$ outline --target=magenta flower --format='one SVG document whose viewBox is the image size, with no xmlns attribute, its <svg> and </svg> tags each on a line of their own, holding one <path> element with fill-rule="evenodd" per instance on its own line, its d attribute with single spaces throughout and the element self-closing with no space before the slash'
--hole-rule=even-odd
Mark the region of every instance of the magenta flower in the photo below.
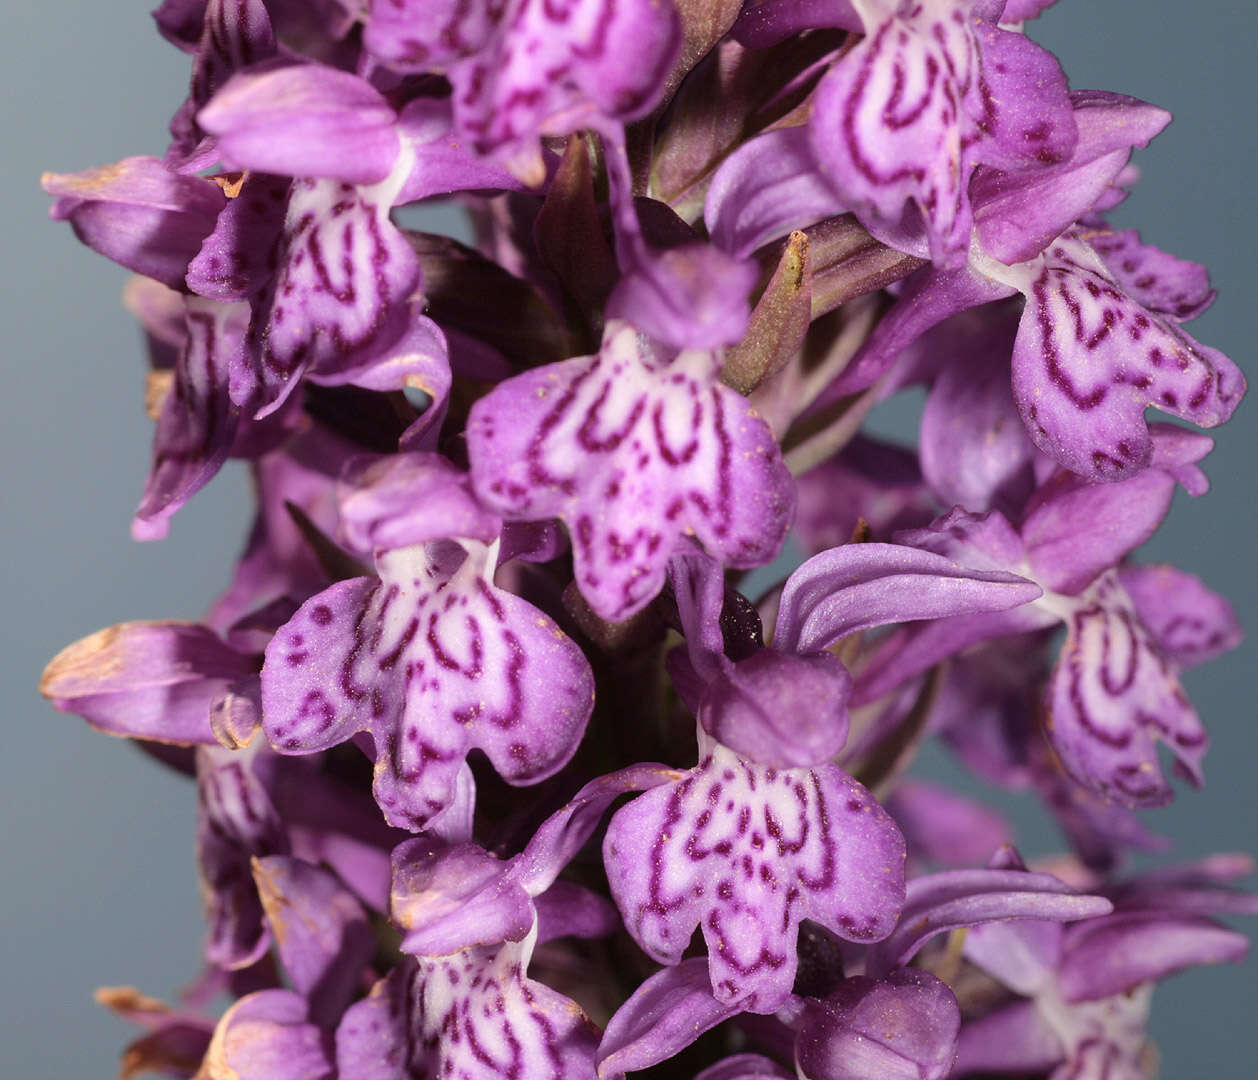
<svg viewBox="0 0 1258 1080">
<path fill-rule="evenodd" d="M 612 621 L 627 618 L 649 602 L 663 584 L 667 563 L 686 536 L 695 535 L 709 551 L 736 568 L 769 562 L 780 549 L 793 509 L 793 489 L 771 433 L 738 395 L 719 383 L 719 353 L 694 349 L 663 357 L 631 324 L 609 323 L 600 352 L 510 379 L 477 405 L 470 417 L 468 433 L 473 485 L 486 503 L 514 520 L 562 519 L 572 532 L 578 586 L 596 612 Z"/>
<path fill-rule="evenodd" d="M 231 457 L 248 462 L 258 508 L 236 568 L 201 622 L 130 621 L 86 637 L 54 657 L 40 686 L 52 703 L 196 780 L 196 862 L 207 926 L 201 975 L 176 1008 L 115 988 L 101 1000 L 142 1030 L 122 1064 L 195 1080 L 614 1080 L 652 1068 L 705 1080 L 943 1080 L 964 1075 L 1143 1076 L 1151 1059 L 1146 1023 L 1153 984 L 1186 966 L 1240 958 L 1248 943 L 1211 916 L 1254 912 L 1242 856 L 1117 878 L 1125 852 L 1168 846 L 1134 814 L 1170 801 L 1158 744 L 1197 786 L 1209 737 L 1179 675 L 1237 645 L 1241 633 L 1227 600 L 1175 567 L 1131 563 L 1183 490 L 1203 497 L 1208 437 L 1146 419 L 1150 407 L 1208 429 L 1228 421 L 1246 389 L 1238 368 L 1181 328 L 1214 300 L 1207 272 L 1107 223 L 1135 176 L 1129 157 L 1167 125 L 1167 112 L 1116 92 L 1071 90 L 1055 58 L 1021 32 L 1052 0 L 164 0 L 154 21 L 191 66 L 165 154 L 44 178 L 54 219 L 137 277 L 126 294 L 147 335 L 153 454 L 132 534 L 154 540 Z M 1022 865 L 1012 826 L 980 797 L 910 775 L 921 749 L 937 737 L 985 784 L 1037 794 L 1080 857 L 1046 873 Z M 891 393 L 920 383 L 927 393 L 916 447 L 874 439 L 865 419 Z M 407 208 L 449 198 L 470 213 L 474 242 L 421 233 Z"/>
</svg>

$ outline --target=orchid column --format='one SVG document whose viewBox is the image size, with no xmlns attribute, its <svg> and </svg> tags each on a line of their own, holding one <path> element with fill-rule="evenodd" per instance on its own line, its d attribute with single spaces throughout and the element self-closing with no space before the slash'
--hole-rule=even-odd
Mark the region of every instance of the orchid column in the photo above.
<svg viewBox="0 0 1258 1080">
<path fill-rule="evenodd" d="M 1143 1021 L 1153 982 L 1186 966 L 1240 957 L 1246 941 L 1208 917 L 1258 907 L 1229 886 L 1249 865 L 1226 855 L 1130 879 L 1126 853 L 1157 844 L 1132 813 L 1173 798 L 1156 744 L 1198 785 L 1209 736 L 1177 677 L 1240 640 L 1229 605 L 1187 573 L 1129 561 L 1162 520 L 1176 486 L 1204 495 L 1209 437 L 1147 416 L 1149 406 L 1206 428 L 1226 422 L 1245 391 L 1237 366 L 1181 329 L 1214 298 L 1204 272 L 1106 224 L 1134 177 L 1127 159 L 1169 120 L 1160 109 L 1115 93 L 1071 90 L 1055 60 L 1020 32 L 1045 3 L 991 0 L 716 3 L 378 2 L 359 8 L 213 0 L 162 5 L 157 26 L 194 64 L 168 153 L 44 181 L 82 240 L 140 275 L 128 295 L 153 344 L 154 462 L 132 532 L 152 540 L 231 456 L 252 463 L 259 511 L 235 575 L 202 623 L 124 623 L 68 647 L 47 669 L 44 693 L 99 728 L 151 744 L 196 779 L 208 931 L 204 972 L 181 1012 L 159 1013 L 116 993 L 107 1001 L 148 1029 L 129 1059 L 176 1075 L 218 1077 L 614 1076 L 671 1061 L 680 1075 L 802 1077 L 1147 1072 L 1152 1056 Z M 1025 866 L 990 810 L 902 776 L 923 740 L 937 736 L 988 782 L 1034 789 L 1058 818 L 1075 855 L 1053 875 Z M 860 434 L 876 403 L 916 383 L 930 388 L 916 453 Z M 453 194 L 473 214 L 477 248 L 400 227 L 396 207 Z M 790 530 L 811 558 L 763 596 L 739 592 L 747 572 L 775 561 Z M 220 989 L 239 998 L 222 1017 L 201 1011 Z"/>
</svg>

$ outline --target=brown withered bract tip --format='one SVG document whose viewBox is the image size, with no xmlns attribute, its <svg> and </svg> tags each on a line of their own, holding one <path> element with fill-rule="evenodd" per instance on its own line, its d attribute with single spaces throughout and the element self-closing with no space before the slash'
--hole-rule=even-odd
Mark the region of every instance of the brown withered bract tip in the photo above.
<svg viewBox="0 0 1258 1080">
<path fill-rule="evenodd" d="M 97 1004 L 123 1015 L 140 1012 L 157 1013 L 170 1013 L 170 1007 L 164 1002 L 144 994 L 135 987 L 125 986 L 103 986 L 94 991 L 93 997 Z"/>
<path fill-rule="evenodd" d="M 155 370 L 147 373 L 145 389 L 145 412 L 149 419 L 155 421 L 159 418 L 165 403 L 174 385 L 175 376 L 173 370 Z"/>
<path fill-rule="evenodd" d="M 189 1075 L 201 1062 L 201 1058 L 164 1045 L 153 1035 L 133 1043 L 126 1048 L 120 1060 L 119 1080 L 130 1080 L 134 1077 L 161 1073 L 169 1075 Z"/>
<path fill-rule="evenodd" d="M 250 860 L 251 872 L 257 887 L 259 899 L 265 911 L 267 923 L 276 942 L 282 945 L 287 937 L 289 928 L 286 913 L 290 906 L 275 875 L 265 867 L 257 856 L 252 856 Z"/>
<path fill-rule="evenodd" d="M 245 181 L 249 175 L 249 170 L 236 173 L 227 173 L 209 177 L 213 182 L 219 186 L 226 198 L 231 199 L 238 197 Z"/>
<path fill-rule="evenodd" d="M 95 632 L 67 646 L 52 659 L 43 672 L 39 686 L 40 693 L 49 699 L 65 696 L 70 687 L 65 684 L 81 680 L 105 678 L 121 669 L 121 657 L 112 648 L 126 624 L 118 624 Z"/>
<path fill-rule="evenodd" d="M 65 174 L 46 172 L 41 175 L 41 186 L 45 192 L 51 195 L 90 198 L 105 191 L 128 170 L 125 162 L 117 162 L 77 173 Z"/>
</svg>

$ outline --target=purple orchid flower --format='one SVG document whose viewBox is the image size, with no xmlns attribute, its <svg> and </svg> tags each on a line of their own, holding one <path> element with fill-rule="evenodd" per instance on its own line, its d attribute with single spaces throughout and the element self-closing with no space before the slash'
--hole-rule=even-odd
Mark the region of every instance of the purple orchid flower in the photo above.
<svg viewBox="0 0 1258 1080">
<path fill-rule="evenodd" d="M 919 214 L 933 260 L 944 268 L 964 262 L 973 217 L 967 191 L 974 168 L 984 164 L 1009 171 L 1041 169 L 1069 158 L 1077 137 L 1063 75 L 1053 56 L 1023 37 L 995 26 L 1004 4 L 985 0 L 936 0 L 914 5 L 891 0 L 853 0 L 866 37 L 837 62 L 819 87 L 809 133 L 823 174 L 867 228 L 896 247 L 903 247 L 905 203 L 910 202 Z"/>
<path fill-rule="evenodd" d="M 573 1000 L 526 976 L 534 946 L 547 936 L 577 933 L 599 936 L 615 925 L 582 888 L 556 889 L 557 875 L 589 838 L 612 801 L 623 793 L 651 788 L 677 775 L 662 766 L 638 766 L 592 781 L 542 824 L 521 853 L 503 863 L 471 842 L 445 846 L 421 837 L 395 849 L 392 906 L 393 920 L 406 931 L 401 948 L 408 956 L 362 1000 L 348 1010 L 337 1031 L 337 1058 L 342 1075 L 400 1078 L 425 1072 L 487 1078 L 505 1075 L 592 1076 L 597 1033 Z"/>
<path fill-rule="evenodd" d="M 373 546 L 379 579 L 357 578 L 341 582 L 309 599 L 268 645 L 262 678 L 264 731 L 279 753 L 307 754 L 342 743 L 361 730 L 370 732 L 375 752 L 375 795 L 391 824 L 420 831 L 459 804 L 470 809 L 472 778 L 464 759 L 473 745 L 484 751 L 501 776 L 516 784 L 534 783 L 556 772 L 575 751 L 592 705 L 592 675 L 578 648 L 541 611 L 491 584 L 500 522 L 477 504 L 460 473 L 435 456 L 411 455 L 389 464 L 409 477 L 413 491 L 427 495 L 401 516 L 389 498 L 390 472 L 366 475 L 351 504 L 342 503 L 351 528 Z M 339 672 L 336 684 L 326 679 L 327 670 Z"/>
<path fill-rule="evenodd" d="M 1158 766 L 1154 738 L 1166 739 L 1186 776 L 1200 784 L 1200 763 L 1208 739 L 1177 681 L 1178 668 L 1235 646 L 1241 635 L 1234 616 L 1222 601 L 1194 583 L 1195 595 L 1210 597 L 1186 632 L 1183 651 L 1156 638 L 1157 627 L 1176 624 L 1172 612 L 1157 613 L 1159 597 L 1179 608 L 1163 591 L 1143 593 L 1141 599 L 1151 621 L 1147 624 L 1114 565 L 1151 533 L 1167 510 L 1178 479 L 1191 491 L 1204 491 L 1204 478 L 1194 463 L 1208 448 L 1176 428 L 1157 434 L 1164 468 L 1152 468 L 1119 485 L 1088 484 L 1063 472 L 1035 494 L 1017 532 L 997 510 L 980 517 L 957 510 L 924 529 L 898 535 L 899 540 L 980 566 L 1019 570 L 1046 589 L 1043 597 L 1005 615 L 939 621 L 884 646 L 883 657 L 865 668 L 853 695 L 858 702 L 870 701 L 941 658 L 981 641 L 1065 622 L 1069 632 L 1048 690 L 1049 738 L 1068 771 L 1076 780 L 1110 799 L 1132 806 L 1165 805 L 1172 793 Z"/>
<path fill-rule="evenodd" d="M 718 383 L 719 354 L 691 349 L 670 358 L 660 355 L 630 324 L 610 322 L 597 355 L 574 359 L 507 380 L 473 407 L 468 428 L 472 482 L 480 499 L 508 517 L 529 522 L 558 516 L 572 534 L 578 586 L 598 615 L 613 621 L 624 620 L 647 604 L 662 587 L 668 562 L 685 535 L 693 535 L 731 566 L 756 566 L 772 558 L 781 546 L 793 509 L 793 490 L 771 433 L 737 394 Z"/>
<path fill-rule="evenodd" d="M 889 545 L 854 545 L 817 556 L 790 577 L 782 597 L 773 647 L 731 664 L 714 634 L 722 601 L 710 563 L 675 564 L 674 591 L 690 645 L 689 669 L 679 669 L 685 683 L 708 683 L 698 704 L 699 764 L 680 781 L 648 793 L 615 814 L 603 846 L 611 889 L 631 934 L 648 954 L 663 963 L 677 965 L 696 925 L 708 944 L 712 991 L 723 1004 L 766 1014 L 781 1007 L 796 975 L 794 941 L 801 918 L 809 918 L 848 941 L 876 941 L 891 932 L 901 903 L 904 841 L 893 821 L 863 787 L 830 761 L 846 740 L 849 677 L 837 659 L 822 650 L 843 636 L 881 623 L 962 610 L 988 610 L 1022 603 L 1037 587 L 1010 575 L 975 573 Z"/>
<path fill-rule="evenodd" d="M 404 72 L 443 71 L 452 84 L 456 136 L 470 142 L 480 153 L 496 155 L 532 187 L 546 175 L 539 140 L 543 135 L 563 135 L 603 120 L 628 121 L 645 115 L 659 100 L 681 44 L 678 14 L 671 2 L 583 0 L 556 5 L 533 0 L 474 0 L 470 3 L 373 0 L 364 40 L 367 50 L 393 69 Z"/>
<path fill-rule="evenodd" d="M 981 1072 L 1137 1076 L 1147 1063 L 1145 1020 L 1152 983 L 1189 964 L 1240 957 L 1245 940 L 1209 917 L 1258 910 L 1233 884 L 1251 863 L 1224 855 L 1126 880 L 1107 876 L 1125 849 L 1158 846 L 1132 812 L 1170 799 L 1155 744 L 1167 742 L 1180 774 L 1199 784 L 1207 737 L 1178 676 L 1240 640 L 1227 603 L 1186 573 L 1127 561 L 1163 520 L 1177 487 L 1203 495 L 1209 438 L 1144 419 L 1150 405 L 1207 428 L 1227 420 L 1245 388 L 1236 366 L 1182 331 L 1214 299 L 1207 273 L 1106 222 L 1137 176 L 1128 159 L 1169 121 L 1165 111 L 1116 93 L 1069 90 L 1056 60 L 1020 33 L 1052 0 L 164 0 L 153 17 L 192 68 L 165 155 L 44 179 L 54 210 L 92 248 L 141 275 L 126 294 L 148 337 L 153 461 L 132 532 L 154 538 L 231 456 L 250 463 L 259 509 L 234 575 L 202 623 L 128 622 L 74 644 L 50 664 L 42 689 L 56 704 L 196 778 L 198 867 L 208 925 L 204 972 L 177 1011 L 124 991 L 103 1000 L 145 1030 L 122 1064 L 200 1080 L 413 1080 L 421 1076 L 614 1079 L 657 1066 L 702 1080 L 938 1080 Z M 1026 871 L 998 814 L 905 773 L 925 739 L 936 734 L 984 781 L 1040 795 L 1080 855 L 1054 875 Z M 916 454 L 861 433 L 876 404 L 918 382 L 930 387 Z M 475 244 L 414 231 L 403 208 L 451 196 L 471 212 Z M 791 573 L 774 566 L 793 524 L 811 557 Z M 198 1010 L 222 991 L 236 999 L 216 1022 Z"/>
<path fill-rule="evenodd" d="M 263 415 L 279 406 L 306 371 L 327 381 L 364 383 L 358 372 L 401 350 L 425 358 L 427 368 L 444 361 L 445 341 L 435 325 L 407 303 L 421 284 L 419 258 L 388 215 L 393 206 L 467 188 L 517 188 L 517 182 L 500 168 L 477 160 L 451 139 L 448 108 L 439 101 L 418 98 L 398 113 L 370 83 L 346 72 L 307 63 L 235 75 L 198 114 L 198 123 L 216 136 L 218 152 L 235 167 L 295 177 L 285 205 L 253 211 L 259 220 L 222 221 L 193 269 L 217 283 L 227 268 L 265 264 L 268 272 L 243 283 L 254 308 L 245 360 L 231 369 L 231 399 Z M 279 193 L 272 183 L 263 195 L 274 200 Z"/>
<path fill-rule="evenodd" d="M 806 26 L 836 26 L 864 33 L 857 45 L 842 52 L 817 88 L 808 126 L 783 127 L 748 143 L 726 164 L 709 197 L 708 222 L 730 250 L 748 251 L 777 233 L 851 210 L 874 235 L 896 249 L 930 257 L 942 269 L 964 265 L 976 214 L 969 190 L 976 169 L 983 167 L 1032 176 L 1069 159 L 1079 136 L 1062 73 L 1053 56 L 1020 35 L 996 26 L 1004 5 L 998 0 L 933 0 L 915 5 L 892 0 L 844 0 L 803 6 L 767 2 L 748 9 L 741 27 L 743 41 L 763 45 Z M 767 192 L 771 184 L 777 197 L 752 209 L 744 204 L 752 190 Z M 777 160 L 768 175 L 757 175 L 760 161 Z M 740 208 L 729 201 L 734 189 L 743 191 Z"/>
<path fill-rule="evenodd" d="M 1150 405 L 1208 428 L 1227 420 L 1246 388 L 1243 376 L 1226 356 L 1196 342 L 1179 328 L 1178 320 L 1199 311 L 1208 300 L 1197 273 L 1187 271 L 1182 261 L 1143 247 L 1140 273 L 1125 268 L 1131 257 L 1116 257 L 1113 271 L 1087 243 L 1093 231 L 1070 226 L 1087 212 L 1122 168 L 1132 145 L 1143 145 L 1167 122 L 1166 114 L 1127 97 L 1093 93 L 1074 95 L 1082 136 L 1073 157 L 1040 177 L 1012 177 L 996 169 L 975 179 L 976 241 L 968 266 L 953 270 L 925 269 L 909 280 L 896 306 L 822 400 L 870 387 L 920 334 L 952 314 L 1020 292 L 1027 301 L 1012 349 L 1013 393 L 1030 437 L 1043 452 L 1088 479 L 1121 480 L 1150 465 L 1152 446 L 1143 414 Z M 1102 246 L 1119 255 L 1101 228 Z"/>
<path fill-rule="evenodd" d="M 823 999 L 789 994 L 775 1017 L 764 1020 L 780 1049 L 793 1052 L 800 1075 L 820 1080 L 868 1075 L 871 1068 L 889 1070 L 891 1075 L 946 1077 L 956 1053 L 960 1016 L 954 995 L 941 980 L 927 972 L 903 967 L 932 937 L 951 930 L 1014 920 L 1088 920 L 1112 911 L 1112 903 L 1103 897 L 1082 895 L 1051 875 L 1026 873 L 1011 852 L 997 855 L 1001 866 L 931 875 L 909 882 L 906 906 L 894 932 L 880 943 L 843 945 L 842 971 L 833 957 L 825 964 L 827 984 L 834 987 Z M 598 1052 L 599 1076 L 606 1080 L 661 1062 L 692 1043 L 700 1034 L 738 1016 L 744 1006 L 722 999 L 707 979 L 703 958 L 690 958 L 647 979 L 609 1021 Z"/>
<path fill-rule="evenodd" d="M 1240 960 L 1249 946 L 1245 937 L 1203 916 L 1207 912 L 1257 912 L 1256 897 L 1219 888 L 1234 879 L 1236 868 L 1224 864 L 1156 872 L 1145 881 L 1137 879 L 1117 896 L 1113 914 L 1066 926 L 1051 921 L 985 925 L 970 932 L 964 946 L 966 957 L 1008 987 L 1019 999 L 966 1023 L 961 1032 L 956 1075 L 1054 1070 L 1052 1075 L 1146 1075 L 1152 1051 L 1145 1028 L 1155 982 L 1187 966 Z"/>
<path fill-rule="evenodd" d="M 869 941 L 888 934 L 902 904 L 903 841 L 893 821 L 864 788 L 832 764 L 786 770 L 750 762 L 709 738 L 700 728 L 700 764 L 680 782 L 650 791 L 613 816 L 604 846 L 609 882 L 630 934 L 648 954 L 664 964 L 678 964 L 695 928 L 700 927 L 708 945 L 711 988 L 723 1004 L 757 1012 L 772 1012 L 781 1006 L 793 983 L 796 964 L 794 941 L 801 918 L 811 918 L 848 940 Z"/>
</svg>

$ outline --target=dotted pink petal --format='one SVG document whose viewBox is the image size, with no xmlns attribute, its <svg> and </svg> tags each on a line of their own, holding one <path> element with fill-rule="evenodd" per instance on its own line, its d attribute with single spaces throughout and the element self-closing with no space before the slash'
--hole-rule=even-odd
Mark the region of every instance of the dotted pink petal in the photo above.
<svg viewBox="0 0 1258 1080">
<path fill-rule="evenodd" d="M 356 579 L 340 583 L 307 601 L 268 646 L 263 673 L 264 730 L 280 753 L 310 753 L 342 742 L 358 731 L 370 731 L 376 750 L 374 793 L 391 825 L 420 831 L 455 802 L 458 779 L 468 751 L 480 747 L 503 778 L 515 784 L 533 783 L 553 774 L 576 750 L 592 705 L 592 675 L 579 649 L 549 618 L 524 601 L 489 584 L 484 575 L 484 551 L 459 563 L 458 545 L 431 545 L 393 551 L 377 558 L 382 580 Z"/>
<path fill-rule="evenodd" d="M 668 561 L 687 535 L 696 537 L 727 566 L 752 567 L 771 560 L 780 548 L 793 511 L 793 486 L 770 430 L 738 394 L 718 383 L 719 354 L 688 349 L 666 362 L 626 323 L 610 323 L 600 353 L 544 367 L 506 381 L 474 406 L 468 421 L 472 481 L 481 500 L 508 517 L 522 520 L 562 519 L 572 534 L 578 587 L 602 617 L 622 621 L 646 605 L 663 585 Z"/>
<path fill-rule="evenodd" d="M 604 858 L 613 895 L 633 938 L 655 961 L 678 964 L 697 926 L 707 942 L 713 992 L 718 1000 L 759 1013 L 779 1009 L 791 991 L 797 965 L 796 940 L 800 920 L 808 917 L 850 941 L 871 942 L 887 936 L 895 925 L 904 897 L 904 840 L 893 820 L 861 785 L 831 763 L 810 768 L 778 769 L 753 763 L 701 735 L 704 758 L 681 782 L 652 789 L 620 810 L 611 820 L 604 844 Z"/>
</svg>

